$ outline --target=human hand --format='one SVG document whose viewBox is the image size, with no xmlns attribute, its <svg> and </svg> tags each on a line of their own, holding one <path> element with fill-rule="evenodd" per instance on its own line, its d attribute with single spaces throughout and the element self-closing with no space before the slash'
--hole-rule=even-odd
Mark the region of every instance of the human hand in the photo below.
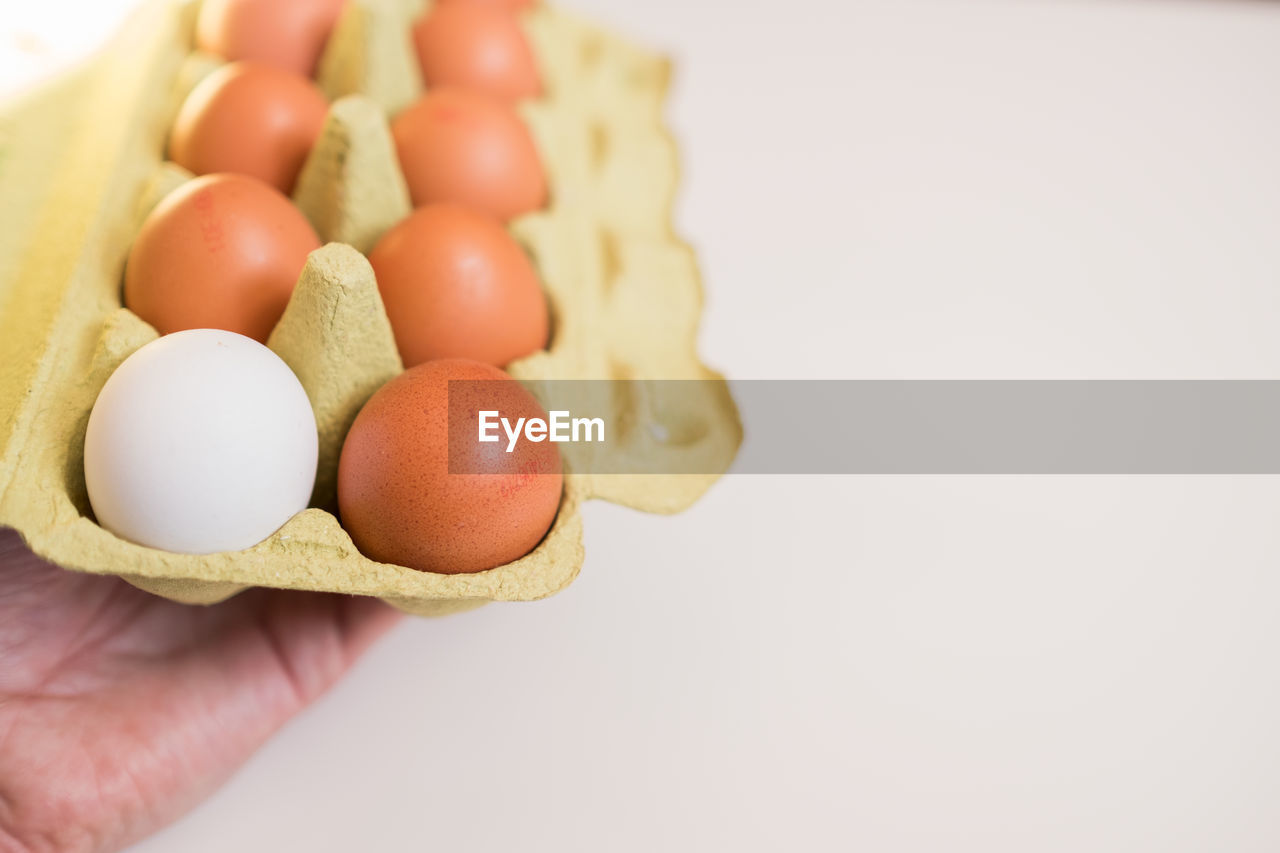
<svg viewBox="0 0 1280 853">
<path fill-rule="evenodd" d="M 116 578 L 73 573 L 44 562 L 26 550 L 12 530 L 0 529 L 0 853 L 85 853 L 116 850 L 161 828 L 210 794 L 280 726 L 330 687 L 369 645 L 395 622 L 399 614 L 379 600 L 254 588 L 212 608 L 184 606 L 145 593 Z"/>
</svg>

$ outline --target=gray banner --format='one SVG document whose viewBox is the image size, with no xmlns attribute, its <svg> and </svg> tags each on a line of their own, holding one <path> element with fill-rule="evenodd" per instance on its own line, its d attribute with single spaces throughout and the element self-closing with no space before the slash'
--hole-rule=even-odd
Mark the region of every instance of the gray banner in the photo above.
<svg viewBox="0 0 1280 853">
<path fill-rule="evenodd" d="M 1280 474 L 1280 381 L 699 381 L 549 381 L 529 385 L 548 412 L 559 411 L 560 435 L 571 436 L 573 421 L 580 421 L 577 437 L 558 444 L 568 467 L 578 473 L 707 474 L 724 472 L 771 474 Z M 475 471 L 480 430 L 476 411 L 451 416 L 451 457 L 458 471 Z M 538 435 L 491 418 L 485 452 L 505 452 Z M 603 440 L 584 440 L 588 421 L 599 421 Z M 740 434 L 730 395 L 740 413 L 744 439 L 738 452 Z"/>
</svg>

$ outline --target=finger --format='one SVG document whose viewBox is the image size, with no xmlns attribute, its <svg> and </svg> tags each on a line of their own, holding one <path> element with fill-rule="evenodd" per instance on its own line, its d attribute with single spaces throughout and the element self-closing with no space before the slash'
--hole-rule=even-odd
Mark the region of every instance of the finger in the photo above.
<svg viewBox="0 0 1280 853">
<path fill-rule="evenodd" d="M 354 661 L 370 647 L 373 643 L 401 621 L 403 614 L 395 608 L 379 599 L 361 596 L 342 596 L 338 605 L 339 628 L 350 660 Z"/>
</svg>

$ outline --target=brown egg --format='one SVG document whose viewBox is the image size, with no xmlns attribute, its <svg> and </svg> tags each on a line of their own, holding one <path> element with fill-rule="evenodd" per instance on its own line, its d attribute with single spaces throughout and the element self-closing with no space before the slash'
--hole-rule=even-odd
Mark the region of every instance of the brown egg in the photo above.
<svg viewBox="0 0 1280 853">
<path fill-rule="evenodd" d="M 238 62 L 217 69 L 194 88 L 182 106 L 175 121 L 169 144 L 170 159 L 198 174 L 226 172 L 254 176 L 289 194 L 309 153 L 322 130 L 329 104 L 315 85 L 299 75 L 256 63 Z"/>
<path fill-rule="evenodd" d="M 491 217 L 456 205 L 436 204 L 420 208 L 385 234 L 369 255 L 404 364 L 410 366 L 440 358 L 465 358 L 500 366 L 545 347 L 549 332 L 548 312 L 537 274 L 520 245 Z"/>
<path fill-rule="evenodd" d="M 532 8 L 535 4 L 533 0 L 437 0 L 437 5 L 460 5 L 477 6 L 502 9 L 510 11 L 521 11 Z"/>
<path fill-rule="evenodd" d="M 535 59 L 516 15 L 496 5 L 456 3 L 434 5 L 414 26 L 413 35 L 424 78 L 429 87 L 449 86 L 472 90 L 511 101 L 540 95 L 541 87 Z"/>
<path fill-rule="evenodd" d="M 545 206 L 547 193 L 546 181 L 531 134 L 513 107 L 478 94 L 444 87 L 431 92 L 402 112 L 391 126 L 399 158 L 415 206 L 438 202 L 452 202 L 482 210 L 504 221 Z"/>
<path fill-rule="evenodd" d="M 166 196 L 144 221 L 127 259 L 123 303 L 163 335 L 186 329 L 206 328 L 230 330 L 264 342 L 284 311 L 308 254 L 321 246 L 317 235 L 303 215 L 277 190 L 255 179 L 238 175 L 216 174 L 193 179 Z"/>
<path fill-rule="evenodd" d="M 554 443 L 520 441 L 511 453 L 506 452 L 506 442 L 478 443 L 478 411 L 495 409 L 514 424 L 517 418 L 548 418 L 534 396 L 496 367 L 454 358 L 423 363 L 393 379 L 371 397 L 356 418 L 343 445 L 338 472 L 338 499 L 342 523 L 361 552 L 370 558 L 423 571 L 457 573 L 482 571 L 516 560 L 537 546 L 556 516 L 562 487 L 561 459 Z"/>
<path fill-rule="evenodd" d="M 310 77 L 314 74 L 326 43 L 345 5 L 345 0 L 203 0 L 196 26 L 197 47 L 232 61 L 251 60 Z"/>
</svg>

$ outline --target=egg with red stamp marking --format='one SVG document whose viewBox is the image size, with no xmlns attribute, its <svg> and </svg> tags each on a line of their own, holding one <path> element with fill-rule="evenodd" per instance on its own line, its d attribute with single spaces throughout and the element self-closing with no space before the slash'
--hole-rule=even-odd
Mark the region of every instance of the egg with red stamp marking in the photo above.
<svg viewBox="0 0 1280 853">
<path fill-rule="evenodd" d="M 188 182 L 167 195 L 145 219 L 126 261 L 123 304 L 163 334 L 189 329 L 208 328 L 233 331 L 264 343 L 286 307 L 309 254 L 322 245 L 313 228 L 286 196 L 262 182 L 240 175 L 207 175 Z"/>
<path fill-rule="evenodd" d="M 473 573 L 515 561 L 536 547 L 555 520 L 563 485 L 562 463 L 557 447 L 549 442 L 519 442 L 512 451 L 502 442 L 479 442 L 479 412 L 496 410 L 509 420 L 547 418 L 546 412 L 529 391 L 496 367 L 462 359 L 448 359 L 423 363 L 394 378 L 371 397 L 355 419 L 342 448 L 338 473 L 338 499 L 341 522 L 360 551 L 374 560 L 436 573 Z"/>
</svg>

